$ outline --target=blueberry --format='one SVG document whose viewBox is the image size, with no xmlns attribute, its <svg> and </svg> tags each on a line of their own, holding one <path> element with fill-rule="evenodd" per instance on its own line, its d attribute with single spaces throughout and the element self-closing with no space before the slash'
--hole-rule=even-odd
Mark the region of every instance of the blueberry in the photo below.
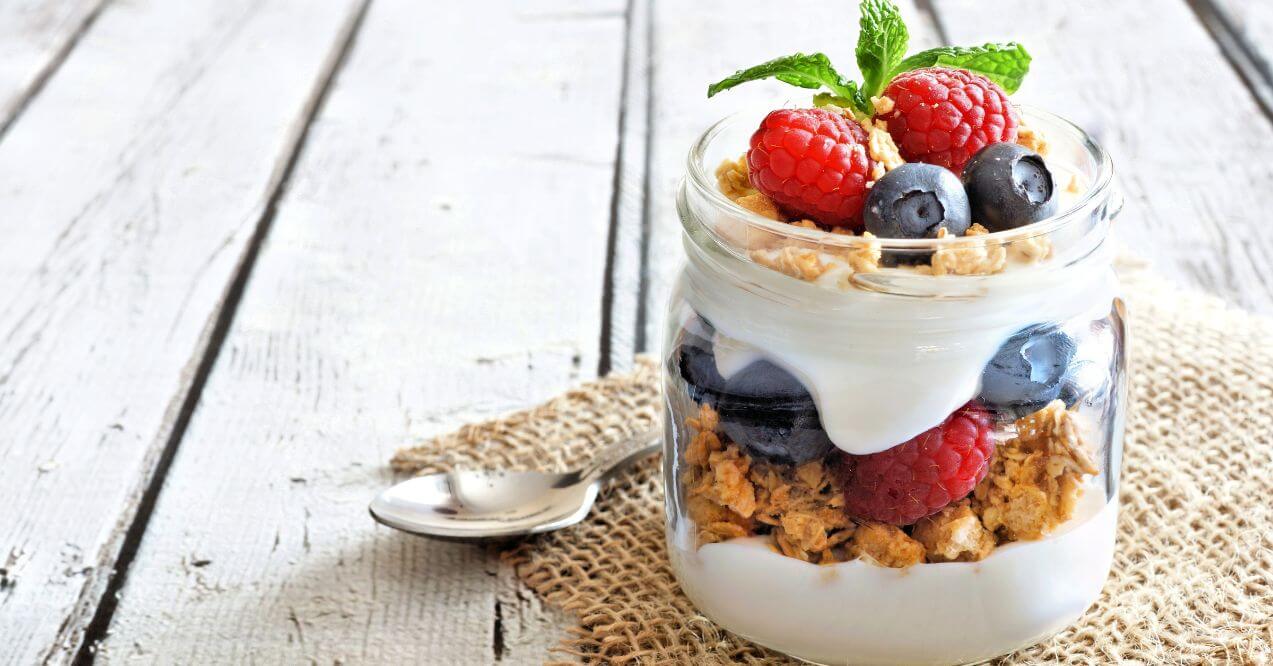
<svg viewBox="0 0 1273 666">
<path fill-rule="evenodd" d="M 1055 213 L 1057 206 L 1054 177 L 1040 155 L 1014 143 L 995 143 L 985 147 L 976 153 L 964 167 L 962 179 L 974 218 L 990 231 L 1001 231 L 1018 227 L 1041 220 Z"/>
<path fill-rule="evenodd" d="M 750 454 L 783 464 L 798 464 L 825 457 L 835 448 L 823 429 L 813 398 L 796 377 L 768 361 L 755 361 L 727 380 L 716 406 L 724 433 Z"/>
<path fill-rule="evenodd" d="M 687 339 L 682 344 L 679 350 L 679 364 L 680 374 L 686 383 L 687 391 L 691 399 L 697 402 L 715 406 L 726 381 L 718 372 L 710 341 L 705 341 L 700 338 Z"/>
<path fill-rule="evenodd" d="M 715 406 L 726 382 L 717 369 L 713 348 L 712 339 L 715 329 L 710 323 L 700 317 L 693 317 L 684 327 L 677 352 L 679 373 L 686 384 L 687 391 L 691 399 L 697 402 Z"/>
<path fill-rule="evenodd" d="M 1057 398 L 1062 390 L 1062 385 L 1076 352 L 1076 342 L 1067 334 L 1053 325 L 1036 325 L 1017 332 L 1003 344 L 983 371 L 981 383 L 981 400 L 996 407 L 1018 407 L 1039 408 Z"/>
<path fill-rule="evenodd" d="M 908 163 L 893 169 L 874 184 L 867 198 L 865 210 L 865 229 L 880 238 L 936 238 L 939 228 L 946 228 L 949 234 L 962 235 L 970 225 L 970 211 L 967 196 L 958 178 L 944 167 L 922 163 Z"/>
</svg>

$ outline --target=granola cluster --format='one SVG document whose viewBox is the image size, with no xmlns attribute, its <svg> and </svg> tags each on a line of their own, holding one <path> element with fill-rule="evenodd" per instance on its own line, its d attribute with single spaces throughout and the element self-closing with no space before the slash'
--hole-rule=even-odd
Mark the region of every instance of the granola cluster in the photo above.
<svg viewBox="0 0 1273 666">
<path fill-rule="evenodd" d="M 969 496 L 906 528 L 848 517 L 836 458 L 794 465 L 780 465 L 751 458 L 719 431 L 719 415 L 706 403 L 686 421 L 693 435 L 684 452 L 683 481 L 687 514 L 696 526 L 699 545 L 752 536 L 767 536 L 774 551 L 808 562 L 826 564 L 858 559 L 886 567 L 903 568 L 922 563 L 982 561 L 996 546 L 1013 541 L 1041 539 L 1073 515 L 1086 476 L 1099 473 L 1082 441 L 1072 414 L 1059 400 L 1015 422 L 1016 436 L 997 447 L 987 475 Z"/>
<path fill-rule="evenodd" d="M 973 506 L 980 516 L 985 527 L 1005 540 L 1032 540 L 1041 538 L 1072 517 L 1081 492 L 1084 475 L 1095 475 L 1099 471 L 1082 441 L 1073 414 L 1057 399 L 1043 409 L 1016 421 L 1016 437 L 998 447 L 987 477 L 973 491 Z"/>
<path fill-rule="evenodd" d="M 756 534 L 772 535 L 774 547 L 785 555 L 810 562 L 826 563 L 850 560 L 845 544 L 854 535 L 854 524 L 843 510 L 844 498 L 833 470 L 824 462 L 814 461 L 797 466 L 776 465 L 751 459 L 734 444 L 724 441 L 716 430 L 719 420 L 712 407 L 702 405 L 698 414 L 686 422 L 696 433 L 684 452 L 687 466 L 685 482 L 687 511 L 698 527 L 700 543 L 709 543 Z"/>
</svg>

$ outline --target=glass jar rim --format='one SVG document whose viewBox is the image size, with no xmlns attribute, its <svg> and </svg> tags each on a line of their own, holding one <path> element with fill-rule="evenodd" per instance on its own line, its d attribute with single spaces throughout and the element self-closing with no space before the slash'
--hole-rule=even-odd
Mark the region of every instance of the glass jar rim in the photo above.
<svg viewBox="0 0 1273 666">
<path fill-rule="evenodd" d="M 860 235 L 837 234 L 799 226 L 765 217 L 739 206 L 721 192 L 714 176 L 705 162 L 708 147 L 719 134 L 755 111 L 744 109 L 722 118 L 707 129 L 693 145 L 687 157 L 687 181 L 696 192 L 715 207 L 743 222 L 775 237 L 783 237 L 827 247 L 855 248 L 869 244 L 888 250 L 911 251 L 937 250 L 967 239 L 961 236 L 927 239 L 866 238 Z M 1088 153 L 1097 170 L 1089 187 L 1073 204 L 1045 219 L 1025 226 L 978 236 L 979 240 L 1014 242 L 1049 234 L 1085 218 L 1083 212 L 1110 196 L 1114 172 L 1112 158 L 1096 140 L 1074 123 L 1060 116 L 1029 105 L 1016 105 L 1023 116 L 1036 118 L 1052 127 L 1059 128 Z"/>
</svg>

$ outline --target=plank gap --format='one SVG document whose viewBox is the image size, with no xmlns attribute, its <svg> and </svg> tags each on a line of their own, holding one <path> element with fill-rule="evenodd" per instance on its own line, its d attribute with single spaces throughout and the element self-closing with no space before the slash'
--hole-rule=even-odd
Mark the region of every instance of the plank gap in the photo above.
<svg viewBox="0 0 1273 666">
<path fill-rule="evenodd" d="M 645 28 L 646 52 L 646 71 L 647 91 L 645 109 L 645 142 L 643 159 L 645 166 L 642 177 L 642 202 L 640 232 L 639 275 L 633 351 L 638 354 L 647 350 L 648 342 L 646 332 L 649 313 L 648 306 L 650 283 L 651 213 L 650 198 L 654 112 L 657 87 L 655 83 L 657 69 L 654 55 L 656 46 L 654 25 L 656 16 L 655 7 L 656 0 L 649 0 L 646 5 L 646 24 Z"/>
<path fill-rule="evenodd" d="M 81 22 L 60 47 L 39 71 L 14 105 L 8 117 L 0 120 L 0 142 L 2 142 L 8 131 L 29 106 L 31 102 L 44 89 L 46 84 L 66 61 L 81 39 L 91 28 L 110 0 L 100 0 L 83 18 Z"/>
<path fill-rule="evenodd" d="M 948 34 L 939 14 L 932 0 L 915 0 L 915 5 L 928 19 L 939 42 L 943 45 L 950 45 L 951 43 Z"/>
<path fill-rule="evenodd" d="M 1184 0 L 1216 43 L 1230 65 L 1238 75 L 1269 121 L 1273 124 L 1273 74 L 1267 61 L 1261 56 L 1259 51 L 1234 24 L 1228 13 L 1213 0 Z"/>
<path fill-rule="evenodd" d="M 495 662 L 499 662 L 503 660 L 505 649 L 505 642 L 503 622 L 503 612 L 501 600 L 497 596 L 493 604 L 494 610 L 493 633 L 493 653 Z"/>
<path fill-rule="evenodd" d="M 624 151 L 628 118 L 627 107 L 631 77 L 629 69 L 632 46 L 634 0 L 627 0 L 623 16 L 625 26 L 619 97 L 619 111 L 608 228 L 602 295 L 599 349 L 597 375 L 602 376 L 609 374 L 613 365 L 612 331 L 613 327 L 616 252 L 622 199 L 622 178 L 624 171 Z"/>
<path fill-rule="evenodd" d="M 314 121 L 327 99 L 336 77 L 348 58 L 372 0 L 363 0 L 351 15 L 336 41 L 335 47 L 303 109 L 295 136 L 288 147 L 282 167 L 267 189 L 266 205 L 231 279 L 221 305 L 213 314 L 213 325 L 189 386 L 181 402 L 169 436 L 147 481 L 96 609 L 80 640 L 73 664 L 86 666 L 95 663 L 96 646 L 106 637 L 131 565 L 134 561 L 167 476 L 229 331 L 254 266 L 278 210 L 278 206 L 302 153 Z M 68 626 L 63 630 L 74 632 L 74 627 Z"/>
</svg>

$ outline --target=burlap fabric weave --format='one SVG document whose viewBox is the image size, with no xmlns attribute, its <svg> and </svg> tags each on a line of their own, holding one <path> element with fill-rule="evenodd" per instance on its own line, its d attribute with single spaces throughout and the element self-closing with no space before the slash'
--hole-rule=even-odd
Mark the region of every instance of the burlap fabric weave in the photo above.
<svg viewBox="0 0 1273 666">
<path fill-rule="evenodd" d="M 1268 663 L 1273 660 L 1273 386 L 1273 321 L 1236 311 L 1207 296 L 1177 290 L 1144 277 L 1127 288 L 1131 326 L 1132 399 L 1126 441 L 1117 555 L 1102 598 L 1076 625 L 1049 640 L 1002 659 L 1001 663 L 1138 661 L 1144 663 Z M 544 599 L 576 615 L 579 624 L 547 659 L 601 663 L 788 663 L 784 658 L 728 633 L 697 613 L 675 584 L 664 547 L 663 489 L 658 467 L 652 461 L 611 484 L 583 525 L 518 543 L 505 556 L 522 581 Z M 596 449 L 650 424 L 657 414 L 657 366 L 645 358 L 631 375 L 609 377 L 570 392 L 538 408 L 460 430 L 397 454 L 393 464 L 402 471 L 429 472 L 455 467 L 569 468 Z"/>
</svg>

